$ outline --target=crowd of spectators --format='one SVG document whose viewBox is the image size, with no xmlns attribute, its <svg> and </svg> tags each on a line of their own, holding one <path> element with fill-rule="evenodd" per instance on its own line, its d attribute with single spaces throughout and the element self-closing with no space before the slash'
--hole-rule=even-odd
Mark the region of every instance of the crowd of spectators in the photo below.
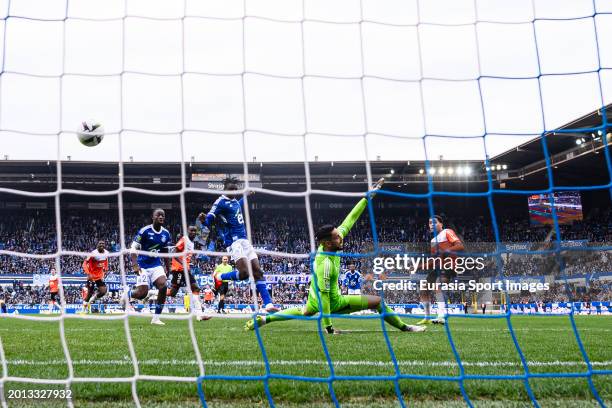
<svg viewBox="0 0 612 408">
<path fill-rule="evenodd" d="M 564 283 L 558 282 L 551 284 L 549 291 L 544 291 L 532 293 L 523 293 L 510 295 L 510 301 L 513 303 L 543 303 L 566 302 L 570 301 L 579 302 L 608 301 L 612 301 L 612 281 L 608 280 L 593 279 L 587 282 L 585 285 L 571 282 Z"/>
<path fill-rule="evenodd" d="M 612 271 L 612 258 L 607 252 L 580 250 L 554 254 L 534 255 L 504 254 L 500 258 L 488 257 L 485 269 L 474 277 L 499 276 L 501 267 L 504 276 L 540 276 L 553 274 L 558 277 L 585 275 Z M 307 254 L 312 250 L 305 211 L 271 210 L 254 209 L 250 215 L 252 240 L 254 247 L 282 253 Z M 58 246 L 55 212 L 51 210 L 33 210 L 28 212 L 18 212 L 0 220 L 0 249 L 26 254 L 54 254 Z M 61 216 L 61 248 L 68 251 L 91 252 L 100 238 L 106 241 L 112 253 L 122 248 L 116 211 L 66 209 Z M 376 215 L 376 230 L 379 242 L 406 244 L 411 251 L 426 253 L 431 237 L 426 224 L 427 215 L 414 211 L 407 215 Z M 534 227 L 524 215 L 498 216 L 500 241 L 510 243 L 532 243 L 536 249 L 546 248 L 556 239 L 550 227 Z M 468 223 L 459 216 L 446 218 L 446 226 L 454 228 L 465 243 L 467 252 L 492 252 L 495 248 L 495 239 L 489 216 L 471 217 Z M 579 222 L 560 227 L 562 240 L 587 240 L 590 245 L 608 245 L 612 240 L 612 213 L 608 209 Z M 57 266 L 55 258 L 41 259 L 14 255 L 0 255 L 0 274 L 45 274 Z M 297 273 L 310 274 L 309 259 L 262 255 L 260 259 L 263 270 L 269 274 Z M 364 216 L 357 223 L 345 241 L 344 252 L 362 254 L 373 250 L 372 229 L 369 217 Z M 141 227 L 150 223 L 149 213 L 130 210 L 124 213 L 125 246 L 129 246 L 135 232 Z M 274 290 L 277 301 L 285 303 L 302 303 L 306 295 L 306 288 L 295 285 L 277 285 Z M 62 273 L 67 275 L 81 273 L 82 256 L 62 255 L 59 260 Z M 36 304 L 45 295 L 39 288 L 15 287 L 11 299 L 31 299 Z M 313 224 L 339 223 L 347 211 L 330 210 L 323 215 L 313 213 Z M 213 271 L 218 258 L 197 256 L 193 260 L 193 270 L 206 274 Z M 167 214 L 166 227 L 175 238 L 182 231 L 180 211 L 171 209 Z M 417 302 L 417 294 L 410 292 L 387 292 L 389 303 Z M 247 290 L 240 287 L 233 292 L 227 302 L 241 302 L 250 297 Z M 592 299 L 610 297 L 610 285 L 602 284 L 596 293 L 590 288 L 589 295 Z M 343 258 L 343 268 L 349 261 L 357 263 L 357 268 L 365 272 L 371 267 L 367 259 Z M 119 256 L 109 257 L 110 272 L 119 272 Z M 567 295 L 566 291 L 551 292 L 547 295 L 554 299 L 560 299 Z M 126 269 L 131 267 L 129 257 L 124 255 Z M 215 250 L 221 252 L 225 250 L 218 241 Z M 74 299 L 80 298 L 80 291 L 75 289 Z M 186 213 L 197 213 L 196 209 L 190 209 Z M 366 283 L 365 291 L 373 292 Z"/>
<path fill-rule="evenodd" d="M 255 247 L 281 253 L 306 254 L 310 253 L 310 240 L 306 218 L 294 213 L 265 210 L 253 210 L 250 216 L 252 240 Z M 34 213 L 15 214 L 0 221 L 0 249 L 8 250 L 26 254 L 53 254 L 57 249 L 57 230 L 53 211 L 39 210 Z M 106 240 L 111 251 L 120 251 L 118 219 L 115 211 L 84 211 L 68 210 L 61 218 L 61 241 L 63 250 L 85 252 L 93 250 L 98 239 Z M 426 224 L 414 221 L 423 217 L 398 215 L 384 217 L 376 216 L 376 229 L 379 243 L 405 243 L 410 251 L 427 253 L 430 234 Z M 590 245 L 601 245 L 612 241 L 612 216 L 608 210 L 597 217 L 561 227 L 562 240 L 588 240 Z M 466 250 L 471 253 L 482 252 L 487 253 L 495 250 L 494 239 L 488 218 L 483 216 L 469 222 L 463 222 L 459 219 L 448 218 L 446 226 L 453 227 L 466 244 Z M 535 227 L 529 224 L 529 219 L 514 218 L 499 218 L 500 241 L 510 243 L 534 243 L 534 249 L 545 249 L 547 244 L 546 237 L 550 242 L 550 227 Z M 503 258 L 505 276 L 556 274 L 560 273 L 559 259 L 555 255 L 531 256 L 514 255 Z M 612 271 L 612 258 L 600 251 L 581 256 L 588 258 L 588 262 L 578 261 L 574 250 L 564 253 L 563 272 L 570 275 Z M 0 255 L 0 274 L 21 274 L 46 273 L 54 266 L 55 259 L 41 259 L 16 256 Z M 368 217 L 361 217 L 344 243 L 344 252 L 362 254 L 373 250 L 371 225 Z M 266 273 L 309 273 L 308 259 L 261 256 L 261 263 Z M 124 218 L 125 244 L 128 248 L 133 236 L 140 227 L 150 222 L 148 216 L 141 213 L 126 212 Z M 60 262 L 63 274 L 80 273 L 83 258 L 79 256 L 63 255 Z M 179 211 L 172 210 L 167 213 L 167 227 L 174 238 L 182 231 Z M 213 270 L 216 259 L 196 258 L 194 267 L 207 273 Z M 330 214 L 313 218 L 313 225 L 338 222 L 344 214 Z M 498 274 L 498 264 L 491 258 L 484 276 Z M 118 257 L 110 257 L 110 271 L 117 271 L 119 267 Z M 215 249 L 221 253 L 225 250 L 219 241 Z M 129 267 L 129 257 L 125 256 L 126 266 Z"/>
<path fill-rule="evenodd" d="M 8 304 L 21 304 L 31 306 L 45 304 L 49 301 L 49 290 L 42 286 L 26 285 L 21 282 L 15 281 L 12 285 L 8 285 L 4 287 L 0 286 L 0 298 L 4 300 Z M 66 286 L 64 289 L 64 295 L 67 303 L 77 303 L 81 302 L 81 293 L 80 288 L 72 286 Z"/>
</svg>

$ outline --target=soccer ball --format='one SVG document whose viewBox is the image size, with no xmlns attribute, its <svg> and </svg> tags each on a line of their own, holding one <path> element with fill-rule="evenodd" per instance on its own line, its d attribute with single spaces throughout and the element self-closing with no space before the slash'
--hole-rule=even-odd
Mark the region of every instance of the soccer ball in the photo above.
<svg viewBox="0 0 612 408">
<path fill-rule="evenodd" d="M 82 144 L 86 146 L 91 147 L 95 146 L 102 142 L 104 135 L 104 130 L 103 126 L 99 123 L 92 120 L 88 120 L 81 123 L 77 132 L 77 136 L 79 140 Z"/>
</svg>

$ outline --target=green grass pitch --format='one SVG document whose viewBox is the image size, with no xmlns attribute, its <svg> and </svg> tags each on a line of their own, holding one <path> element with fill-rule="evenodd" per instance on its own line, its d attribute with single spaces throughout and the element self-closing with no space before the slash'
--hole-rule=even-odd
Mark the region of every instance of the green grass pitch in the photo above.
<svg viewBox="0 0 612 408">
<path fill-rule="evenodd" d="M 67 378 L 68 374 L 60 338 L 59 321 L 31 321 L 2 318 L 0 322 L 0 336 L 7 361 L 8 376 L 53 379 Z M 131 377 L 134 373 L 122 321 L 65 319 L 66 344 L 74 361 L 74 377 Z M 186 320 L 166 320 L 165 327 L 151 326 L 148 318 L 132 317 L 130 321 L 131 333 L 141 375 L 196 377 L 199 371 Z M 450 329 L 467 374 L 522 375 L 523 369 L 504 319 L 480 319 L 450 318 Z M 514 316 L 512 321 L 516 336 L 533 373 L 585 372 L 586 368 L 568 317 Z M 206 373 L 220 375 L 264 375 L 265 369 L 255 333 L 242 331 L 245 320 L 216 318 L 206 322 L 193 322 Z M 272 373 L 326 378 L 330 374 L 314 321 L 287 321 L 264 326 L 261 331 Z M 394 370 L 379 320 L 335 319 L 335 326 L 342 329 L 352 329 L 353 333 L 325 337 L 335 366 L 336 375 L 357 376 L 394 376 Z M 388 327 L 389 338 L 402 373 L 435 376 L 457 376 L 459 371 L 444 328 L 436 326 L 423 333 L 402 333 Z M 529 382 L 542 407 L 598 407 L 585 378 L 533 378 Z M 465 389 L 476 406 L 522 407 L 531 405 L 522 380 L 465 380 Z M 393 381 L 334 381 L 334 392 L 343 407 L 398 407 Z M 465 407 L 457 381 L 400 380 L 400 389 L 407 405 L 421 407 Z M 576 323 L 589 358 L 595 370 L 612 370 L 612 316 L 576 316 Z M 223 381 L 207 380 L 204 384 L 210 407 L 241 407 L 268 406 L 261 381 Z M 140 380 L 136 386 L 142 406 L 161 407 L 200 406 L 196 384 L 190 382 Z M 274 379 L 268 385 L 278 407 L 333 407 L 327 384 Z M 72 383 L 74 406 L 111 407 L 133 406 L 130 383 L 100 383 Z M 29 384 L 10 381 L 4 384 L 8 407 L 45 406 L 67 406 L 63 400 L 36 401 L 21 399 L 8 399 L 10 389 L 63 389 L 62 385 Z M 593 375 L 593 381 L 606 405 L 612 405 L 612 375 Z"/>
</svg>

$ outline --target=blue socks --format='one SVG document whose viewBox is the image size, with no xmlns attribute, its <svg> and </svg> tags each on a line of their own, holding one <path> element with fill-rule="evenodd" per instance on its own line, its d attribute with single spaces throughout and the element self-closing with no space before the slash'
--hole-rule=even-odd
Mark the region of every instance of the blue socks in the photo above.
<svg viewBox="0 0 612 408">
<path fill-rule="evenodd" d="M 163 303 L 162 305 L 158 304 L 156 304 L 155 309 L 155 314 L 158 315 L 162 313 L 164 307 Z"/>
<path fill-rule="evenodd" d="M 257 291 L 260 295 L 262 299 L 262 302 L 264 306 L 269 304 L 273 302 L 267 288 L 265 280 L 259 280 L 261 281 L 256 281 L 255 284 Z"/>
<path fill-rule="evenodd" d="M 230 280 L 235 281 L 240 280 L 238 276 L 239 274 L 237 270 L 235 270 L 231 272 L 224 273 L 219 276 L 221 280 Z"/>
</svg>

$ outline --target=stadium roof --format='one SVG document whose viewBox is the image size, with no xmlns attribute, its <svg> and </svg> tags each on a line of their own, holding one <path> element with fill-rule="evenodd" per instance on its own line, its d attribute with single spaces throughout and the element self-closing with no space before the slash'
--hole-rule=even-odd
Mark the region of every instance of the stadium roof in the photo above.
<svg viewBox="0 0 612 408">
<path fill-rule="evenodd" d="M 610 182 L 603 150 L 602 138 L 595 132 L 579 130 L 600 126 L 602 119 L 600 111 L 595 111 L 561 127 L 558 132 L 550 132 L 545 138 L 553 169 L 556 185 L 604 184 Z M 505 152 L 491 159 L 493 179 L 497 186 L 512 188 L 545 188 L 548 184 L 541 137 Z M 55 189 L 57 170 L 55 161 L 9 161 L 0 162 L 0 187 L 40 191 L 51 191 Z M 364 161 L 317 161 L 307 164 L 313 188 L 341 189 L 363 191 L 367 173 Z M 120 171 L 117 163 L 62 161 L 63 188 L 101 190 L 118 188 Z M 485 162 L 478 160 L 432 160 L 428 165 L 436 169 L 444 168 L 447 173 L 433 175 L 432 180 L 438 188 L 463 190 L 468 184 L 470 189 L 487 189 Z M 167 190 L 180 188 L 181 182 L 180 163 L 148 163 L 126 162 L 124 166 L 125 186 Z M 370 162 L 372 179 L 385 176 L 390 184 L 406 190 L 427 191 L 428 180 L 424 161 L 381 161 L 375 160 Z M 253 175 L 267 188 L 286 190 L 303 190 L 306 180 L 304 163 L 281 162 L 269 163 L 255 161 L 248 164 L 248 172 Z M 185 172 L 187 185 L 191 185 L 198 175 L 215 175 L 217 181 L 225 174 L 243 174 L 244 168 L 243 163 L 204 162 L 186 162 Z M 469 168 L 470 174 L 459 174 L 458 170 Z M 608 118 L 612 120 L 612 108 L 607 106 Z M 453 169 L 453 174 L 448 174 L 448 169 Z"/>
</svg>

